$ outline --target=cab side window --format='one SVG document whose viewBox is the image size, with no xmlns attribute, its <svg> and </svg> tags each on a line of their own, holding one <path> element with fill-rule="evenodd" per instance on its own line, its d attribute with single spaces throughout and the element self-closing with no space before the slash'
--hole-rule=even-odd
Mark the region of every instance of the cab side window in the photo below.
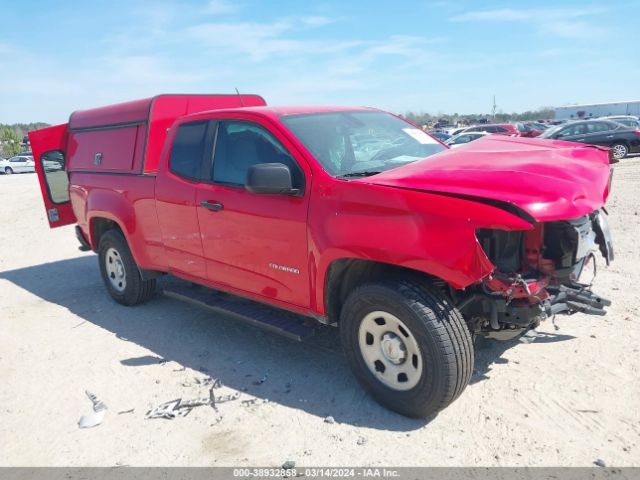
<svg viewBox="0 0 640 480">
<path fill-rule="evenodd" d="M 214 182 L 224 184 L 244 187 L 248 170 L 253 165 L 264 163 L 281 163 L 290 168 L 293 188 L 302 188 L 303 180 L 303 174 L 297 163 L 280 142 L 270 133 L 265 129 L 253 123 L 238 121 L 225 121 L 219 122 L 215 145 L 212 178 Z"/>
<path fill-rule="evenodd" d="M 200 179 L 205 147 L 205 141 L 207 129 L 209 121 L 200 121 L 195 122 L 185 123 L 179 126 L 172 144 L 169 161 L 169 170 L 179 176 L 191 179 Z"/>
</svg>

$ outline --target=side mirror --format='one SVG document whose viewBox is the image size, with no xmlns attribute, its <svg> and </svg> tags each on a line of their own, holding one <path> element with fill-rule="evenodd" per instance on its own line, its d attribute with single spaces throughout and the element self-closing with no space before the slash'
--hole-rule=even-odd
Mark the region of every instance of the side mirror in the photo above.
<svg viewBox="0 0 640 480">
<path fill-rule="evenodd" d="M 248 170 L 245 185 L 246 190 L 252 193 L 259 194 L 271 194 L 298 195 L 301 190 L 292 188 L 292 182 L 290 169 L 285 165 L 281 163 L 266 163 L 253 165 Z"/>
</svg>

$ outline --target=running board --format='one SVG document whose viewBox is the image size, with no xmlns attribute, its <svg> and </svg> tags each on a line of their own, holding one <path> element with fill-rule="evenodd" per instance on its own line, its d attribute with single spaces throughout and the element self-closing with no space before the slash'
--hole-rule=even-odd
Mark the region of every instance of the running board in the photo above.
<svg viewBox="0 0 640 480">
<path fill-rule="evenodd" d="M 221 292 L 204 287 L 185 285 L 168 285 L 163 288 L 163 292 L 166 296 L 198 305 L 218 313 L 230 316 L 250 324 L 282 335 L 301 342 L 315 333 L 317 321 L 308 317 Z"/>
</svg>

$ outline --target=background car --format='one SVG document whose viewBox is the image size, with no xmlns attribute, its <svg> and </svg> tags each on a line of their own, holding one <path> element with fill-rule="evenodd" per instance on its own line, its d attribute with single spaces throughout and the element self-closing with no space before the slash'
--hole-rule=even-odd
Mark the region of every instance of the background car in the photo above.
<svg viewBox="0 0 640 480">
<path fill-rule="evenodd" d="M 535 130 L 545 131 L 550 127 L 548 126 L 550 125 L 539 122 L 523 122 L 525 125 Z"/>
<path fill-rule="evenodd" d="M 607 146 L 612 149 L 613 158 L 619 160 L 631 153 L 640 153 L 640 130 L 630 128 L 619 123 L 609 120 L 596 119 L 592 120 L 578 121 L 555 127 L 548 130 L 538 137 L 540 138 L 553 139 L 598 145 Z"/>
<path fill-rule="evenodd" d="M 466 129 L 471 127 L 467 126 L 464 126 L 462 127 L 458 127 L 448 130 L 447 132 L 450 136 L 454 136 L 459 134 L 466 130 Z"/>
<path fill-rule="evenodd" d="M 463 145 L 483 137 L 490 134 L 486 132 L 464 132 L 452 137 L 443 143 L 451 148 L 456 148 Z"/>
<path fill-rule="evenodd" d="M 427 133 L 433 137 L 442 142 L 444 142 L 453 136 L 448 134 L 448 133 L 436 131 L 430 131 Z"/>
<path fill-rule="evenodd" d="M 632 116 L 628 116 L 610 116 L 598 118 L 601 120 L 610 120 L 621 124 L 633 129 L 640 130 L 640 121 L 638 117 Z"/>
<path fill-rule="evenodd" d="M 31 172 L 35 172 L 35 163 L 33 157 L 24 155 L 19 155 L 11 158 L 7 160 L 0 161 L 0 171 L 6 174 L 20 173 Z"/>
<path fill-rule="evenodd" d="M 462 133 L 481 132 L 492 133 L 504 135 L 521 136 L 521 133 L 515 125 L 506 123 L 504 124 L 488 124 L 478 125 L 466 128 Z"/>
<path fill-rule="evenodd" d="M 514 125 L 518 132 L 518 136 L 531 138 L 536 137 L 542 134 L 546 129 L 534 128 L 531 123 L 517 122 L 512 125 Z"/>
</svg>

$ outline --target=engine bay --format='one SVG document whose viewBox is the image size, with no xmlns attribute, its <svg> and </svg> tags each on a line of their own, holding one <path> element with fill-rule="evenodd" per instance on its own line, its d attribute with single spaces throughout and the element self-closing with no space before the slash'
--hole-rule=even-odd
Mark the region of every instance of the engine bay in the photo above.
<svg viewBox="0 0 640 480">
<path fill-rule="evenodd" d="M 496 269 L 479 284 L 465 290 L 464 295 L 458 295 L 457 306 L 474 333 L 498 339 L 508 339 L 539 325 L 541 321 L 559 314 L 571 314 L 579 312 L 595 315 L 604 315 L 611 302 L 591 292 L 591 286 L 597 272 L 596 259 L 598 252 L 604 257 L 607 265 L 613 260 L 613 248 L 605 210 L 599 210 L 579 218 L 570 220 L 538 223 L 530 231 L 509 231 L 489 229 L 477 229 L 476 236 L 485 253 Z"/>
</svg>

